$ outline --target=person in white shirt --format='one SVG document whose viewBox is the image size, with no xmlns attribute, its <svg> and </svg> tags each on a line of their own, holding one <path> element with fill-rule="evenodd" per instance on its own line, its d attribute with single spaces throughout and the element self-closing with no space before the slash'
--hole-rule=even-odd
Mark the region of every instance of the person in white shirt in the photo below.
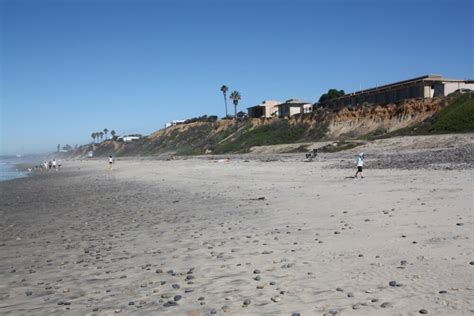
<svg viewBox="0 0 474 316">
<path fill-rule="evenodd" d="M 111 154 L 109 157 L 109 169 L 112 169 L 112 166 L 114 162 L 114 160 Z"/>
<path fill-rule="evenodd" d="M 58 170 L 57 167 L 57 162 L 54 158 L 52 162 L 52 167 L 57 171 Z"/>
<path fill-rule="evenodd" d="M 359 173 L 361 174 L 361 178 L 364 178 L 362 174 L 364 163 L 364 153 L 360 153 L 357 157 L 356 161 L 357 167 L 357 171 L 354 177 L 355 178 L 357 178 Z"/>
</svg>

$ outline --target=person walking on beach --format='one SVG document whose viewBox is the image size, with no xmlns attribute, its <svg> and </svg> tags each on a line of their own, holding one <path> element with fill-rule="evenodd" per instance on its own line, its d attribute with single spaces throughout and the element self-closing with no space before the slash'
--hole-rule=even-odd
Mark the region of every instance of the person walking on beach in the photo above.
<svg viewBox="0 0 474 316">
<path fill-rule="evenodd" d="M 113 163 L 114 165 L 114 160 L 111 154 L 109 157 L 108 163 L 109 161 L 109 170 L 113 169 L 112 168 Z"/>
<path fill-rule="evenodd" d="M 359 173 L 361 174 L 361 178 L 364 178 L 362 174 L 364 163 L 364 153 L 360 153 L 357 157 L 356 161 L 357 167 L 357 172 L 355 174 L 354 178 L 357 178 Z"/>
<path fill-rule="evenodd" d="M 53 167 L 55 171 L 58 171 L 57 167 L 57 163 L 56 159 L 53 159 L 52 163 L 52 167 Z"/>
</svg>

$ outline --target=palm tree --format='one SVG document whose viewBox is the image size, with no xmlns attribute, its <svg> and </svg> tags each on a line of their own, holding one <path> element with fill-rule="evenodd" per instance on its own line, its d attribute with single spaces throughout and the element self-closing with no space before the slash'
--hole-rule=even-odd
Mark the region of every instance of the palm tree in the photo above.
<svg viewBox="0 0 474 316">
<path fill-rule="evenodd" d="M 113 130 L 109 133 L 111 133 L 112 139 L 114 138 L 116 134 L 115 130 Z"/>
<path fill-rule="evenodd" d="M 103 131 L 105 135 L 105 139 L 107 139 L 107 134 L 109 130 L 106 128 L 105 127 Z"/>
<path fill-rule="evenodd" d="M 233 102 L 234 106 L 234 117 L 236 120 L 237 116 L 237 106 L 240 99 L 241 101 L 241 96 L 239 92 L 234 90 L 230 95 L 229 99 L 230 98 Z"/>
<path fill-rule="evenodd" d="M 225 115 L 226 119 L 228 115 L 227 107 L 227 103 L 226 94 L 228 90 L 228 87 L 226 85 L 222 85 L 220 89 L 223 94 L 225 103 Z"/>
<path fill-rule="evenodd" d="M 102 142 L 104 134 L 103 132 L 100 132 L 98 133 L 100 137 L 100 142 Z"/>
<path fill-rule="evenodd" d="M 91 133 L 91 138 L 93 139 L 93 143 L 95 143 L 96 135 L 95 131 L 94 133 Z"/>
</svg>

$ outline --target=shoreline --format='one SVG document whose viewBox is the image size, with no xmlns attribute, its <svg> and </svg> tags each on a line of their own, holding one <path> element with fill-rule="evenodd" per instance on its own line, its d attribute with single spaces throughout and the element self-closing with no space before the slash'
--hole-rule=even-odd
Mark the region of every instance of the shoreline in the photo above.
<svg viewBox="0 0 474 316">
<path fill-rule="evenodd" d="M 0 182 L 6 182 L 14 180 L 19 179 L 25 178 L 31 176 L 31 173 L 26 170 L 19 170 L 21 169 L 17 167 L 19 166 L 15 164 L 13 165 L 12 166 L 11 171 L 7 170 L 6 172 L 12 174 L 14 174 L 13 175 L 7 178 L 4 178 L 0 177 Z M 5 171 L 3 169 L 2 172 L 2 176 L 3 176 Z"/>
</svg>

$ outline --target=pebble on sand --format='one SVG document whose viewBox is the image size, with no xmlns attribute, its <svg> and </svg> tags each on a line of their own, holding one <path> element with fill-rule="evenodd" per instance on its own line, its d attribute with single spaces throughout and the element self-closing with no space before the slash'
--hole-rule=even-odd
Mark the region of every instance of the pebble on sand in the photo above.
<svg viewBox="0 0 474 316">
<path fill-rule="evenodd" d="M 419 312 L 421 314 L 428 314 L 428 311 L 425 309 L 420 309 Z"/>
<path fill-rule="evenodd" d="M 176 306 L 179 304 L 175 301 L 169 301 L 167 302 L 162 306 L 167 307 Z"/>
<path fill-rule="evenodd" d="M 224 305 L 220 308 L 225 312 L 226 312 L 230 311 L 230 307 L 228 305 Z"/>
</svg>

